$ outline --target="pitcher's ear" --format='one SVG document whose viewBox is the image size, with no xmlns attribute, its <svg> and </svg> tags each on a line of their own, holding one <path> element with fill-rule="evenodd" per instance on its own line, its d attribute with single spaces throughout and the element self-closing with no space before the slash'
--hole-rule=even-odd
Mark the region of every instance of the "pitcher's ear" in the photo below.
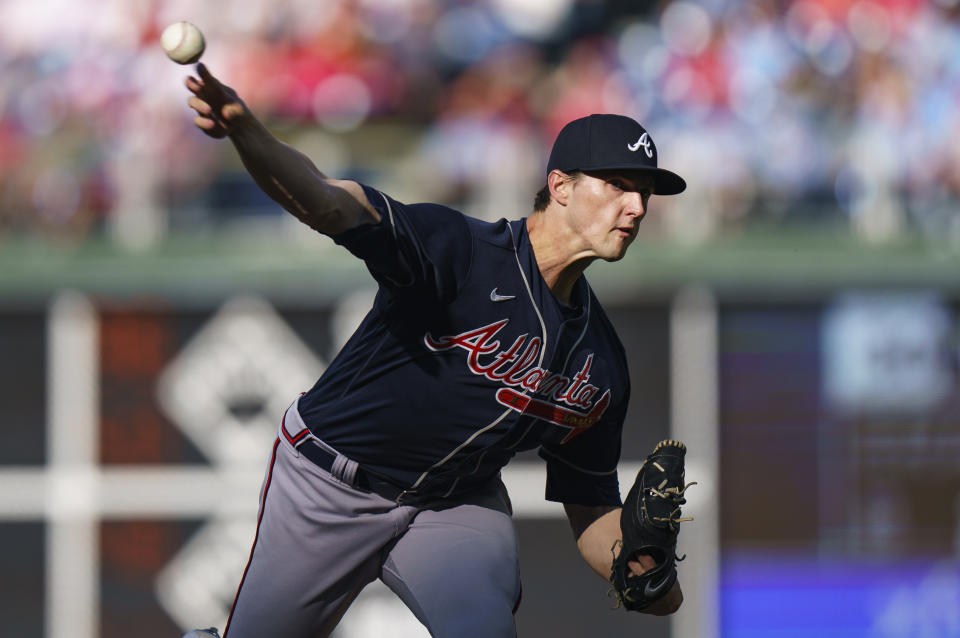
<svg viewBox="0 0 960 638">
<path fill-rule="evenodd" d="M 575 181 L 575 177 L 564 173 L 554 168 L 547 177 L 547 184 L 551 194 L 551 198 L 555 200 L 562 206 L 566 206 L 569 200 L 571 190 Z"/>
</svg>

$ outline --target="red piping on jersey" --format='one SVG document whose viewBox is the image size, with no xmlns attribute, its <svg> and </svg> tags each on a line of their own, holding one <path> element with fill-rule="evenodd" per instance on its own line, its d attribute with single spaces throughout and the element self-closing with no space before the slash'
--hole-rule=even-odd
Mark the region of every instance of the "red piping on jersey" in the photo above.
<svg viewBox="0 0 960 638">
<path fill-rule="evenodd" d="M 286 429 L 285 425 L 286 413 L 283 418 L 281 426 L 281 430 L 286 438 L 294 447 L 305 437 L 310 433 L 309 429 L 305 428 L 292 437 L 291 436 Z"/>
<path fill-rule="evenodd" d="M 235 609 L 253 557 L 257 542 L 259 538 L 260 526 L 266 506 L 266 501 L 269 489 L 272 483 L 272 475 L 276 459 L 277 449 L 280 443 L 279 437 L 277 437 L 273 446 L 270 463 L 270 467 L 264 487 L 260 508 L 258 515 L 255 537 L 245 569 L 238 588 L 237 593 L 229 614 L 227 623 L 224 629 L 224 633 L 223 638 L 226 638 Z"/>
</svg>

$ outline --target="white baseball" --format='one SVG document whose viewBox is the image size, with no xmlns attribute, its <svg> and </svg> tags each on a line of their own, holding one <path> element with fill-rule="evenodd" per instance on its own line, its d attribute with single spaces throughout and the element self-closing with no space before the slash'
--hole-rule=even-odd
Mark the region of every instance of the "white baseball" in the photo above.
<svg viewBox="0 0 960 638">
<path fill-rule="evenodd" d="M 179 64 L 190 64 L 198 61 L 205 49 L 205 42 L 201 31 L 194 25 L 185 21 L 179 21 L 171 24 L 164 29 L 161 35 L 161 44 L 166 54 L 170 59 Z"/>
</svg>

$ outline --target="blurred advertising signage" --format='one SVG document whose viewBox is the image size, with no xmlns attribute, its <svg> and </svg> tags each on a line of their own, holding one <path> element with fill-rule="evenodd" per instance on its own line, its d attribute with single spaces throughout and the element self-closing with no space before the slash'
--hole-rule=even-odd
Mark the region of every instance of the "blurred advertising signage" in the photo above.
<svg viewBox="0 0 960 638">
<path fill-rule="evenodd" d="M 872 414 L 917 414 L 934 408 L 950 391 L 955 383 L 951 363 L 951 314 L 942 300 L 934 294 L 912 293 L 851 293 L 839 297 L 826 309 L 822 335 L 823 394 L 830 408 L 838 411 Z"/>
</svg>

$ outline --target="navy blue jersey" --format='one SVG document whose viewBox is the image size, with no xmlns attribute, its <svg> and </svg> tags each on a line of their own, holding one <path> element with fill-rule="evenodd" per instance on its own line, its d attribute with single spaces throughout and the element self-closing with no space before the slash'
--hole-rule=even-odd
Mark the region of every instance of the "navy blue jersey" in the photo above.
<svg viewBox="0 0 960 638">
<path fill-rule="evenodd" d="M 363 260 L 380 286 L 373 307 L 318 382 L 299 400 L 300 415 L 314 434 L 360 464 L 430 497 L 455 496 L 490 481 L 517 451 L 537 448 L 547 464 L 547 499 L 586 505 L 620 504 L 616 467 L 629 392 L 628 370 L 623 347 L 584 277 L 579 278 L 569 307 L 557 301 L 542 278 L 526 231 L 525 220 L 486 223 L 436 204 L 403 205 L 366 186 L 366 196 L 379 213 L 382 221 L 353 228 L 333 238 Z"/>
</svg>

